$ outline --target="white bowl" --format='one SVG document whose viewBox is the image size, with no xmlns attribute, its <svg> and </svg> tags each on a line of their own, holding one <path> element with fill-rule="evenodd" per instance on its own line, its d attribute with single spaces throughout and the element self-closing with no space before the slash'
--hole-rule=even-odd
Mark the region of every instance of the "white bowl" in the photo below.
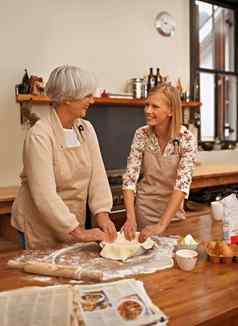
<svg viewBox="0 0 238 326">
<path fill-rule="evenodd" d="M 176 262 L 181 269 L 185 271 L 192 271 L 195 266 L 197 262 L 198 258 L 198 252 L 194 250 L 183 249 L 181 250 L 176 251 L 176 254 L 175 259 L 176 257 Z"/>
</svg>

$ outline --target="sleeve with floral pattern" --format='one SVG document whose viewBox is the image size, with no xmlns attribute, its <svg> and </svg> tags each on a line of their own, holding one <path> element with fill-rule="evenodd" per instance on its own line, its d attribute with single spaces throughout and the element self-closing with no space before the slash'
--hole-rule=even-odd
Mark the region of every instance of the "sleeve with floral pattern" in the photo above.
<svg viewBox="0 0 238 326">
<path fill-rule="evenodd" d="M 185 199 L 186 198 L 188 198 L 191 183 L 192 179 L 192 173 L 193 163 L 195 160 L 197 153 L 197 147 L 195 139 L 193 135 L 190 131 L 186 130 L 183 135 L 182 137 L 180 147 L 181 145 L 181 158 L 178 166 L 176 182 L 174 190 L 179 190 L 185 193 L 186 195 Z"/>
<path fill-rule="evenodd" d="M 138 129 L 137 129 L 134 136 L 131 147 L 127 162 L 127 168 L 125 173 L 123 176 L 123 187 L 121 187 L 125 190 L 131 190 L 136 193 L 136 187 L 138 179 L 140 174 L 143 156 L 143 154 L 145 146 L 145 140 L 146 134 L 143 127 L 142 127 Z"/>
</svg>

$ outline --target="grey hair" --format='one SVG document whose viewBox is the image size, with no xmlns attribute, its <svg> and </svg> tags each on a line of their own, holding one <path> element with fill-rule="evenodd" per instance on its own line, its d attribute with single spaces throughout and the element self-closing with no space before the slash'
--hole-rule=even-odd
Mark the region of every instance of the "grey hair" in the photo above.
<svg viewBox="0 0 238 326">
<path fill-rule="evenodd" d="M 96 90 L 96 81 L 95 76 L 87 71 L 75 66 L 63 65 L 56 68 L 52 71 L 48 80 L 46 84 L 46 93 L 49 97 L 53 104 L 59 104 L 66 100 L 77 100 L 82 98 L 88 95 L 93 95 Z"/>
</svg>

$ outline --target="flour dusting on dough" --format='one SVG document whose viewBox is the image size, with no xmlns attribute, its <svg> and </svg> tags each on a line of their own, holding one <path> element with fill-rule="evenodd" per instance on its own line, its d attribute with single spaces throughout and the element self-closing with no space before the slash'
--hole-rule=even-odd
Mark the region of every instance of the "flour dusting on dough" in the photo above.
<svg viewBox="0 0 238 326">
<path fill-rule="evenodd" d="M 150 238 L 148 238 L 145 242 L 141 243 L 138 240 L 139 236 L 139 232 L 136 233 L 136 238 L 130 241 L 126 239 L 123 232 L 118 232 L 118 234 L 117 238 L 114 242 L 110 243 L 102 243 L 103 248 L 100 254 L 102 257 L 115 260 L 120 260 L 124 261 L 131 257 L 139 255 L 144 253 L 144 251 L 150 249 L 154 246 L 155 242 Z"/>
</svg>

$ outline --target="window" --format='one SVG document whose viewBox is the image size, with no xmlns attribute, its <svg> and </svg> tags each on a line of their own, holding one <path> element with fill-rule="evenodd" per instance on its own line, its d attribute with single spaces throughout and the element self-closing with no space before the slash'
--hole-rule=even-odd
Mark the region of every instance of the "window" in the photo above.
<svg viewBox="0 0 238 326">
<path fill-rule="evenodd" d="M 233 0 L 221 1 L 190 0 L 191 34 L 190 44 L 191 48 L 191 92 L 195 98 L 201 101 L 202 105 L 200 112 L 200 126 L 199 135 L 200 141 L 214 141 L 216 138 L 222 141 L 236 142 L 238 139 L 237 125 L 238 127 L 238 103 L 237 99 L 238 91 L 238 71 L 237 67 L 238 39 L 238 17 L 237 2 Z"/>
</svg>

